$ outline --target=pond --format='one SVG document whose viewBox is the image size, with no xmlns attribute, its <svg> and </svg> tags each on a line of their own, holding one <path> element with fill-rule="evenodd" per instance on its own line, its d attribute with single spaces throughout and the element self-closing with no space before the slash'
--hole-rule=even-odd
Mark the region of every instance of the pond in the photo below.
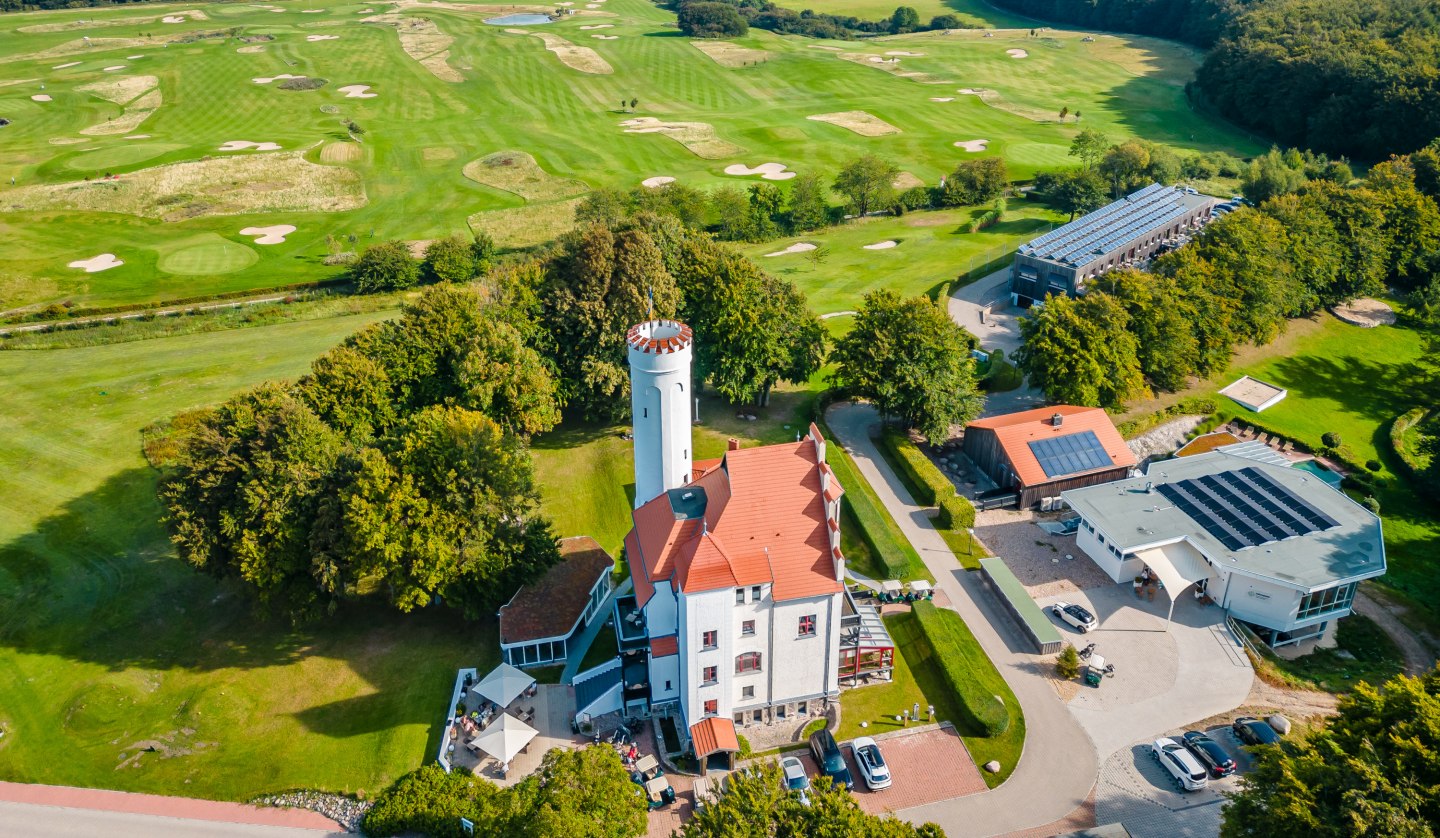
<svg viewBox="0 0 1440 838">
<path fill-rule="evenodd" d="M 513 14 L 495 18 L 487 19 L 483 23 L 499 26 L 517 26 L 547 24 L 552 22 L 551 18 L 544 14 Z"/>
</svg>

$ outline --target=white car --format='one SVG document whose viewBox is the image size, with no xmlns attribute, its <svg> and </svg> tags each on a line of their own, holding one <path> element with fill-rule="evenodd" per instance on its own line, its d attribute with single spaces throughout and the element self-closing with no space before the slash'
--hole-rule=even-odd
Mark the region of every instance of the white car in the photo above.
<svg viewBox="0 0 1440 838">
<path fill-rule="evenodd" d="M 1208 776 L 1206 771 L 1193 754 L 1181 744 L 1170 738 L 1160 738 L 1153 742 L 1151 748 L 1152 757 L 1168 772 L 1182 791 L 1196 791 L 1206 788 L 1208 784 Z"/>
<path fill-rule="evenodd" d="M 1073 627 L 1083 634 L 1098 628 L 1098 622 L 1094 615 L 1082 606 L 1059 601 L 1050 606 L 1051 613 Z"/>
<path fill-rule="evenodd" d="M 802 804 L 806 806 L 810 806 L 809 793 L 811 784 L 803 763 L 795 757 L 787 757 L 781 760 L 781 765 L 786 788 L 796 794 Z"/>
<path fill-rule="evenodd" d="M 859 737 L 850 744 L 860 773 L 867 787 L 873 792 L 890 787 L 892 780 L 890 771 L 875 741 L 868 737 Z"/>
</svg>

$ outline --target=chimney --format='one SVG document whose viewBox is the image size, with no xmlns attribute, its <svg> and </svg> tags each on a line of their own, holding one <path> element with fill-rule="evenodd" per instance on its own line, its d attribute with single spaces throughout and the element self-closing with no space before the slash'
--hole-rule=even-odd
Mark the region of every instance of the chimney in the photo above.
<svg viewBox="0 0 1440 838">
<path fill-rule="evenodd" d="M 1060 427 L 1063 423 L 1063 414 L 1057 412 L 1052 415 L 1051 420 L 1052 425 L 1056 427 Z"/>
<path fill-rule="evenodd" d="M 736 438 L 729 438 L 727 442 L 727 451 L 735 451 L 740 450 L 741 446 L 740 441 Z"/>
</svg>

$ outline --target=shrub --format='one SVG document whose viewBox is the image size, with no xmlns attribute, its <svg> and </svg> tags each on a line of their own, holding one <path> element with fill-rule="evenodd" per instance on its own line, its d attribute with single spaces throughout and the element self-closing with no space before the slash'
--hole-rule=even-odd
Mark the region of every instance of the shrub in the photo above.
<svg viewBox="0 0 1440 838">
<path fill-rule="evenodd" d="M 1368 495 L 1362 500 L 1362 504 L 1370 511 L 1377 516 L 1380 515 L 1381 509 L 1380 501 L 1373 495 Z"/>
<path fill-rule="evenodd" d="M 807 741 L 810 736 L 826 728 L 828 724 L 828 719 L 821 717 L 812 720 L 802 729 L 801 736 L 801 741 Z"/>
<path fill-rule="evenodd" d="M 358 291 L 365 293 L 409 288 L 415 285 L 419 279 L 420 267 L 405 245 L 398 241 L 389 241 L 367 247 L 351 267 L 349 274 Z"/>
<path fill-rule="evenodd" d="M 735 6 L 722 2 L 690 2 L 680 6 L 677 17 L 677 23 L 681 32 L 690 37 L 711 38 L 727 38 L 742 37 L 748 34 L 748 25 Z"/>
<path fill-rule="evenodd" d="M 954 493 L 954 486 L 924 453 L 903 433 L 887 428 L 881 439 L 881 443 L 892 455 L 901 468 L 902 475 L 916 492 L 916 503 L 927 506 L 936 506 L 941 498 Z"/>
<path fill-rule="evenodd" d="M 1334 449 L 1339 448 L 1342 443 L 1341 436 L 1337 433 L 1332 431 L 1323 433 L 1321 437 L 1322 444 L 1327 448 Z"/>
<path fill-rule="evenodd" d="M 372 836 L 388 836 L 414 832 L 437 836 L 462 836 L 459 819 L 463 817 L 480 823 L 495 796 L 495 786 L 467 772 L 456 771 L 448 774 L 433 762 L 402 778 L 393 786 L 378 796 L 373 807 L 364 818 L 363 827 L 366 834 Z"/>
<path fill-rule="evenodd" d="M 1372 472 L 1379 472 L 1383 465 L 1376 459 L 1370 459 L 1365 462 L 1366 469 Z"/>
<path fill-rule="evenodd" d="M 1394 420 L 1389 431 L 1390 446 L 1400 460 L 1409 477 L 1416 478 L 1425 468 L 1421 453 L 1411 447 L 1412 440 L 1406 436 L 1411 429 L 1425 420 L 1429 412 L 1427 408 L 1421 407 L 1411 410 Z"/>
<path fill-rule="evenodd" d="M 68 308 L 62 304 L 58 303 L 52 303 L 44 308 L 40 313 L 41 319 L 50 320 L 58 319 L 68 317 L 70 312 Z"/>
<path fill-rule="evenodd" d="M 961 709 L 961 721 L 981 735 L 991 737 L 1004 733 L 1010 725 L 1009 712 L 1001 696 L 1011 693 L 994 666 L 958 614 L 947 609 L 939 609 L 932 602 L 920 601 L 914 604 L 913 616 L 933 651 L 932 660 L 939 663 L 943 680 L 957 698 Z"/>
<path fill-rule="evenodd" d="M 931 192 L 926 186 L 914 186 L 901 193 L 897 199 L 897 208 L 902 206 L 907 210 L 919 210 L 929 207 L 931 202 Z"/>
<path fill-rule="evenodd" d="M 1058 657 L 1056 667 L 1058 677 L 1067 680 L 1072 680 L 1078 677 L 1080 668 L 1080 659 L 1074 646 L 1067 643 Z"/>
<path fill-rule="evenodd" d="M 955 531 L 967 529 L 973 526 L 975 522 L 976 510 L 968 499 L 955 493 L 941 498 L 937 505 L 940 511 L 937 523 L 942 527 Z"/>
<path fill-rule="evenodd" d="M 445 238 L 435 240 L 426 248 L 423 269 L 428 280 L 439 282 L 453 282 L 457 283 L 467 281 L 476 275 L 476 264 L 471 244 L 458 236 L 450 236 Z"/>
<path fill-rule="evenodd" d="M 300 77 L 302 78 L 288 79 L 284 80 L 276 87 L 283 90 L 311 90 L 318 89 L 324 86 L 329 82 L 326 79 L 314 77 Z"/>
<path fill-rule="evenodd" d="M 738 755 L 740 759 L 747 759 L 754 754 L 750 743 L 745 736 L 739 735 L 737 738 L 739 749 Z"/>
</svg>

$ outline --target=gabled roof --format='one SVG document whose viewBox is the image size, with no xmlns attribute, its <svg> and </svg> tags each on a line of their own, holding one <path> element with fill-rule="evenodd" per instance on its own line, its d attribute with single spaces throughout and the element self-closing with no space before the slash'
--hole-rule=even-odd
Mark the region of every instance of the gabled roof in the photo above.
<svg viewBox="0 0 1440 838">
<path fill-rule="evenodd" d="M 691 726 L 690 733 L 696 758 L 702 760 L 713 753 L 722 752 L 738 752 L 740 748 L 733 720 L 712 715 Z"/>
<path fill-rule="evenodd" d="M 833 491 L 822 491 L 822 441 L 816 429 L 811 435 L 797 442 L 728 451 L 722 461 L 686 486 L 656 497 L 633 512 L 634 528 L 625 543 L 639 603 L 643 606 L 660 580 L 671 580 L 676 589 L 690 593 L 773 582 L 772 596 L 779 601 L 840 592 L 826 519 L 827 494 L 838 498 L 839 484 L 827 470 L 826 480 Z"/>
<path fill-rule="evenodd" d="M 1061 478 L 1047 476 L 1030 443 L 1073 436 L 1088 432 L 1093 433 L 1110 462 L 1099 467 L 1063 474 L 1064 479 L 1092 471 L 1137 465 L 1137 460 L 1103 409 L 1068 405 L 1058 405 L 980 419 L 970 423 L 967 428 L 992 430 L 1022 486 L 1038 485 Z M 1052 419 L 1057 413 L 1063 418 L 1060 425 L 1054 425 Z"/>
<path fill-rule="evenodd" d="M 547 570 L 543 576 L 520 589 L 499 612 L 500 643 L 507 645 L 564 636 L 572 630 L 589 603 L 591 590 L 599 579 L 614 568 L 614 560 L 594 539 L 586 536 L 563 539 L 560 543 L 561 561 Z"/>
</svg>

